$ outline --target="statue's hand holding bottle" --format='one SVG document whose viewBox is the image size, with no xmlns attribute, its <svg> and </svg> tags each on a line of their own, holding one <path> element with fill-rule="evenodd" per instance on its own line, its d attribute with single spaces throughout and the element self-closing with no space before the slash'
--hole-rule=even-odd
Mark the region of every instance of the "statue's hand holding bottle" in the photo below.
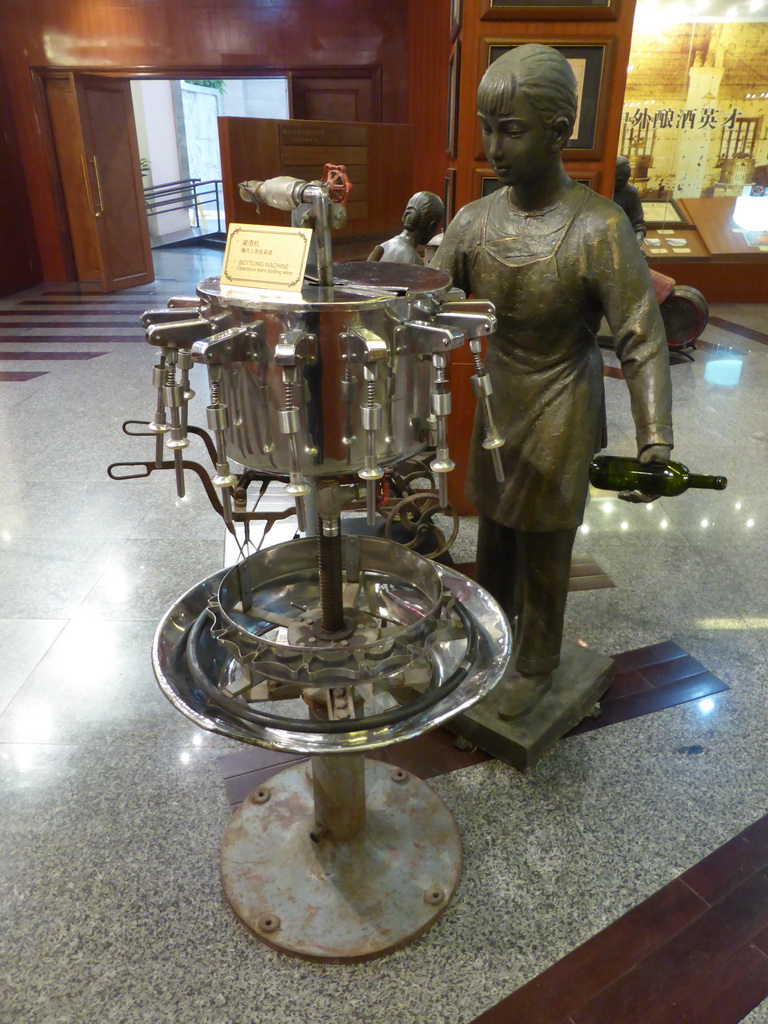
<svg viewBox="0 0 768 1024">
<path fill-rule="evenodd" d="M 638 454 L 638 460 L 641 464 L 654 463 L 669 463 L 671 449 L 669 445 L 660 444 L 648 446 Z M 632 503 L 643 503 L 647 504 L 658 499 L 662 495 L 656 494 L 650 495 L 639 489 L 621 490 L 618 495 L 619 499 Z"/>
<path fill-rule="evenodd" d="M 712 476 L 692 473 L 681 463 L 670 461 L 670 447 L 666 445 L 653 445 L 644 449 L 637 459 L 618 456 L 597 455 L 592 461 L 589 473 L 590 483 L 599 489 L 619 491 L 618 498 L 635 503 L 649 503 L 660 497 L 671 497 L 681 494 L 690 487 L 723 490 L 728 485 L 725 476 Z"/>
</svg>

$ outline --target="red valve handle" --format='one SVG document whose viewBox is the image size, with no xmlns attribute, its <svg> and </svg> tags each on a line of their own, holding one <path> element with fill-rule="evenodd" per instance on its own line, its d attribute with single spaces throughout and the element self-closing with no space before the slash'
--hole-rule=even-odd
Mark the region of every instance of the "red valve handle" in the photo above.
<svg viewBox="0 0 768 1024">
<path fill-rule="evenodd" d="M 329 192 L 329 197 L 332 202 L 345 205 L 347 200 L 347 197 L 352 188 L 352 184 L 347 176 L 345 165 L 341 165 L 325 164 L 323 174 L 322 182 L 328 186 Z"/>
</svg>

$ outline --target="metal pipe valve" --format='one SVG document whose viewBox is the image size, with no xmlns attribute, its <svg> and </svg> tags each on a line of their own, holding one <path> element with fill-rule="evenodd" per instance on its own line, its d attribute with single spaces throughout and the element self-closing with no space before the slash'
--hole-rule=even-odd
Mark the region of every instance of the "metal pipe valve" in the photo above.
<svg viewBox="0 0 768 1024">
<path fill-rule="evenodd" d="M 168 409 L 170 421 L 170 435 L 165 444 L 173 453 L 175 470 L 177 494 L 180 498 L 185 496 L 185 489 L 182 451 L 189 446 L 186 425 L 186 416 L 181 413 L 185 405 L 184 388 L 176 380 L 176 369 L 178 361 L 178 351 L 172 347 L 165 351 L 165 376 L 162 390 L 164 406 Z"/>
<path fill-rule="evenodd" d="M 305 534 L 307 529 L 307 517 L 304 499 L 312 490 L 302 471 L 299 439 L 302 432 L 301 416 L 297 400 L 303 394 L 304 382 L 302 368 L 304 364 L 312 362 L 317 339 L 315 335 L 299 330 L 291 330 L 283 333 L 275 350 L 275 363 L 282 368 L 282 379 L 284 390 L 284 406 L 277 414 L 279 430 L 288 437 L 289 481 L 284 490 L 294 499 L 299 530 Z"/>
<path fill-rule="evenodd" d="M 381 405 L 375 401 L 378 364 L 371 361 L 364 366 L 363 373 L 366 390 L 366 399 L 360 408 L 362 425 L 365 432 L 366 444 L 366 453 L 364 457 L 364 466 L 358 474 L 366 483 L 366 517 L 368 525 L 374 525 L 376 518 L 376 482 L 383 477 L 385 471 L 377 464 L 376 447 L 376 435 L 382 424 L 382 414 Z"/>
<path fill-rule="evenodd" d="M 482 356 L 482 344 L 480 338 L 472 338 L 469 343 L 470 351 L 473 357 L 476 372 L 471 378 L 471 383 L 482 417 L 485 437 L 482 443 L 482 448 L 491 452 L 496 480 L 500 483 L 504 481 L 504 473 L 499 450 L 504 445 L 504 440 L 498 433 L 495 426 L 490 401 L 490 397 L 493 392 L 492 383 L 490 377 L 485 369 Z"/>
<path fill-rule="evenodd" d="M 212 483 L 221 490 L 223 518 L 229 528 L 233 522 L 232 509 L 232 489 L 237 483 L 237 476 L 232 473 L 227 457 L 225 432 L 229 425 L 229 416 L 227 404 L 221 401 L 221 366 L 213 364 L 208 367 L 211 403 L 207 408 L 207 421 L 209 429 L 214 433 L 217 453 L 216 472 L 212 479 Z"/>
<path fill-rule="evenodd" d="M 430 464 L 431 470 L 437 474 L 439 501 L 441 505 L 448 505 L 447 480 L 446 474 L 455 468 L 455 462 L 449 457 L 446 420 L 451 410 L 451 396 L 448 388 L 447 365 L 447 356 L 443 353 L 433 353 L 432 360 L 435 373 L 431 395 L 431 412 L 435 419 L 436 445 L 436 454 Z"/>
</svg>

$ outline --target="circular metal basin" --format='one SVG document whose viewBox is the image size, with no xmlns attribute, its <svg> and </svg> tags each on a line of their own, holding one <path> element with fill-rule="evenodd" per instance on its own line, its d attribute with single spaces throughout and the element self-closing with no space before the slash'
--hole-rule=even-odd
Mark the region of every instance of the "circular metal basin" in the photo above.
<svg viewBox="0 0 768 1024">
<path fill-rule="evenodd" d="M 160 623 L 153 644 L 153 665 L 159 685 L 174 706 L 201 727 L 247 743 L 303 754 L 338 753 L 373 749 L 416 736 L 463 711 L 484 697 L 500 678 L 511 654 L 511 636 L 507 622 L 496 602 L 483 589 L 463 575 L 440 565 L 433 565 L 441 590 L 438 612 L 428 601 L 402 601 L 413 621 L 394 625 L 395 634 L 415 630 L 416 640 L 403 646 L 411 660 L 379 674 L 366 671 L 362 680 L 354 681 L 344 671 L 338 686 L 349 690 L 355 715 L 344 720 L 316 721 L 303 697 L 315 700 L 332 690 L 333 657 L 339 657 L 339 668 L 347 668 L 361 653 L 350 647 L 327 648 L 323 680 L 308 679 L 298 671 L 295 680 L 268 680 L 258 664 L 250 668 L 240 649 L 241 634 L 235 644 L 218 641 L 209 603 L 218 604 L 221 585 L 230 570 L 223 570 L 201 581 L 173 604 Z M 372 594 L 382 605 L 380 618 L 390 615 L 397 603 L 388 598 L 410 582 L 391 572 L 384 582 L 375 577 Z M 289 604 L 296 603 L 297 618 L 308 603 L 284 581 L 280 585 Z M 378 659 L 386 663 L 388 653 L 375 650 L 377 644 L 387 647 L 394 639 L 386 634 L 372 641 L 372 665 Z M 281 629 L 288 633 L 290 626 L 261 621 L 265 635 L 279 642 Z M 372 543 L 385 546 L 396 558 L 404 548 L 378 539 Z M 311 584 L 306 593 L 317 592 Z"/>
</svg>

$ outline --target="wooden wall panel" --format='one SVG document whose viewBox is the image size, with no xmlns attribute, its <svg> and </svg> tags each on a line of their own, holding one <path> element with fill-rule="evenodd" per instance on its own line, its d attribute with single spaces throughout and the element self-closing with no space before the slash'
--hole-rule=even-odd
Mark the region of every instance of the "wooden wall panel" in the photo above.
<svg viewBox="0 0 768 1024">
<path fill-rule="evenodd" d="M 667 261 L 649 261 L 649 266 L 663 274 L 673 276 L 677 284 L 694 287 L 701 291 L 709 303 L 764 303 L 766 299 L 766 283 L 768 279 L 768 267 L 765 262 L 740 262 L 734 261 L 724 262 L 715 260 L 695 262 L 685 262 L 681 259 L 671 264 Z"/>
<path fill-rule="evenodd" d="M 265 206 L 248 203 L 239 197 L 237 183 L 252 179 L 261 180 L 282 174 L 313 180 L 321 177 L 325 163 L 344 164 L 353 187 L 348 197 L 346 226 L 333 231 L 334 239 L 379 236 L 399 230 L 401 214 L 411 193 L 411 166 L 412 130 L 409 125 L 387 124 L 346 124 L 334 122 L 223 117 L 219 119 L 220 147 L 222 156 L 224 205 L 227 222 L 290 225 L 290 214 Z"/>
<path fill-rule="evenodd" d="M 0 188 L 0 296 L 25 289 L 40 280 L 40 269 L 34 237 L 34 229 L 26 187 L 8 100 L 8 94 L 3 77 L 0 72 L 0 166 L 2 170 L 2 184 Z"/>
<path fill-rule="evenodd" d="M 48 281 L 67 278 L 67 257 L 60 241 L 54 187 L 49 176 L 48 151 L 33 72 L 35 68 L 57 68 L 112 72 L 130 71 L 136 77 L 159 70 L 173 77 L 174 69 L 195 71 L 192 77 L 215 77 L 228 68 L 263 70 L 303 67 L 356 66 L 381 69 L 381 111 L 384 121 L 403 123 L 408 120 L 408 0 L 283 0 L 278 5 L 272 0 L 159 0 L 149 3 L 144 0 L 81 0 L 65 3 L 60 0 L 4 0 L 4 30 L 0 37 L 0 67 L 5 73 L 10 106 L 29 194 L 43 274 Z"/>
<path fill-rule="evenodd" d="M 410 4 L 409 25 L 409 89 L 408 118 L 414 129 L 415 144 L 413 158 L 412 192 L 427 190 L 443 197 L 447 160 L 445 147 L 448 92 L 448 63 L 451 50 L 449 27 L 451 0 L 421 0 Z"/>
<path fill-rule="evenodd" d="M 489 168 L 487 162 L 478 158 L 477 140 L 476 90 L 483 71 L 480 39 L 536 42 L 554 44 L 561 42 L 605 42 L 609 49 L 601 87 L 606 101 L 599 136 L 599 151 L 595 159 L 587 160 L 569 158 L 567 150 L 564 157 L 568 173 L 575 178 L 590 178 L 597 191 L 610 196 L 612 192 L 628 59 L 630 49 L 635 0 L 619 0 L 617 18 L 612 20 L 520 20 L 480 18 L 488 7 L 487 0 L 464 0 L 461 32 L 457 40 L 461 53 L 457 156 L 453 163 L 457 172 L 457 209 L 477 197 L 476 171 Z"/>
</svg>

